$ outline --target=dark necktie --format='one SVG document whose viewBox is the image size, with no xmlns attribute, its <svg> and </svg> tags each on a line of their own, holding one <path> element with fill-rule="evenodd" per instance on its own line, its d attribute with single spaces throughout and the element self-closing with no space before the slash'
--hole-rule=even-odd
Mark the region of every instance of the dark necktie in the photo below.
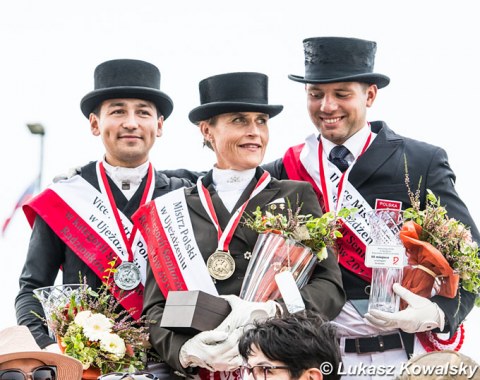
<svg viewBox="0 0 480 380">
<path fill-rule="evenodd" d="M 344 146 L 342 145 L 338 145 L 333 148 L 330 153 L 329 158 L 329 159 L 342 173 L 347 169 L 349 165 L 346 159 L 347 155 L 350 153 L 348 149 Z"/>
</svg>

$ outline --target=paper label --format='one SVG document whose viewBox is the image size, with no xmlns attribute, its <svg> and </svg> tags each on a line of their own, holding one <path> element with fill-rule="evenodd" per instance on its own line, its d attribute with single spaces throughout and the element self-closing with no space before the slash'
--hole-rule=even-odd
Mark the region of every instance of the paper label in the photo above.
<svg viewBox="0 0 480 380">
<path fill-rule="evenodd" d="M 275 280 L 286 306 L 289 313 L 294 313 L 305 309 L 305 305 L 301 296 L 300 292 L 291 272 L 287 271 L 283 271 L 275 275 Z"/>
<path fill-rule="evenodd" d="M 393 245 L 368 245 L 366 250 L 365 261 L 365 266 L 372 268 L 403 268 L 405 264 L 405 249 L 403 246 Z"/>
</svg>

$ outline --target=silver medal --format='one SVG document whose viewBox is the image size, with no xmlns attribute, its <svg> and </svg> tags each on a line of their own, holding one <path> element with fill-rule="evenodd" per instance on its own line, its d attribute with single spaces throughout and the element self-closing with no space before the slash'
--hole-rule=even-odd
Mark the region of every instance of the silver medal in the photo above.
<svg viewBox="0 0 480 380">
<path fill-rule="evenodd" d="M 118 266 L 114 275 L 114 281 L 118 287 L 124 290 L 131 290 L 135 288 L 140 284 L 141 280 L 141 276 L 140 271 L 134 263 L 128 262 L 124 262 Z"/>
<path fill-rule="evenodd" d="M 235 262 L 229 252 L 217 250 L 207 259 L 207 266 L 209 274 L 215 279 L 219 280 L 223 280 L 227 279 L 232 276 L 235 270 Z"/>
</svg>

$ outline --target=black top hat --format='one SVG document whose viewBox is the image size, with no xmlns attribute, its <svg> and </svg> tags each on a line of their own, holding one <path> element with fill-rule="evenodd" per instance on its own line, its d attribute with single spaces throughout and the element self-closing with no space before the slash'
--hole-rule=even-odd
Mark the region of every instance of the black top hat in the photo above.
<svg viewBox="0 0 480 380">
<path fill-rule="evenodd" d="M 375 42 L 355 38 L 333 37 L 317 37 L 315 38 L 308 38 L 303 41 L 305 58 L 305 77 L 294 75 L 287 76 L 292 80 L 304 83 L 321 83 L 348 82 L 352 81 L 372 84 L 376 84 L 378 88 L 382 88 L 388 85 L 390 81 L 389 77 L 381 74 L 373 73 L 376 46 Z"/>
<path fill-rule="evenodd" d="M 199 82 L 200 101 L 201 105 L 193 109 L 189 114 L 189 118 L 192 123 L 196 123 L 224 113 L 237 112 L 260 112 L 268 114 L 270 118 L 275 116 L 283 110 L 283 105 L 268 105 L 268 77 L 264 74 L 252 72 L 236 72 L 212 76 Z"/>
<path fill-rule="evenodd" d="M 94 73 L 94 91 L 90 92 L 82 98 L 80 105 L 83 114 L 88 118 L 90 113 L 104 100 L 115 98 L 135 98 L 147 100 L 153 102 L 165 119 L 170 115 L 173 109 L 173 103 L 170 97 L 164 93 L 160 91 L 160 82 L 161 76 L 160 72 L 156 66 L 145 61 L 128 59 L 119 59 L 103 62 L 97 66 Z"/>
</svg>

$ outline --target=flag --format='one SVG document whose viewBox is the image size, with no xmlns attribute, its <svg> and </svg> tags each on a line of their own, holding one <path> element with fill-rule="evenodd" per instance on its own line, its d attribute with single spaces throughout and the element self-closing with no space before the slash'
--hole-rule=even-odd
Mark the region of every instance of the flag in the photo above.
<svg viewBox="0 0 480 380">
<path fill-rule="evenodd" d="M 37 184 L 38 182 L 36 178 L 25 190 L 21 196 L 20 196 L 15 205 L 9 217 L 6 218 L 2 226 L 1 233 L 2 231 L 2 236 L 4 236 L 6 230 L 11 220 L 15 214 L 18 209 L 21 208 L 24 203 L 25 203 L 35 195 L 37 188 Z"/>
</svg>

